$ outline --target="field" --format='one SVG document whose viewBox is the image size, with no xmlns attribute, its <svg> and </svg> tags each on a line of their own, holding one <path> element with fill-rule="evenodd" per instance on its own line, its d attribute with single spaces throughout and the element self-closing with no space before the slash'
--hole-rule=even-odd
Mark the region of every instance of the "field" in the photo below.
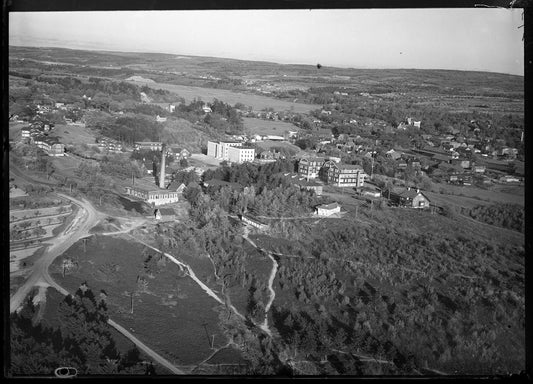
<svg viewBox="0 0 533 384">
<path fill-rule="evenodd" d="M 290 102 L 253 94 L 240 93 L 222 89 L 206 88 L 183 85 L 178 85 L 174 84 L 133 81 L 134 84 L 145 85 L 154 89 L 161 89 L 176 93 L 179 97 L 183 97 L 188 104 L 195 99 L 200 99 L 206 102 L 210 102 L 215 98 L 231 105 L 235 105 L 237 103 L 241 103 L 252 108 L 257 111 L 267 108 L 272 108 L 276 111 L 291 111 L 299 113 L 307 113 L 319 107 L 317 105 L 294 103 Z"/>
<path fill-rule="evenodd" d="M 274 135 L 283 136 L 285 132 L 290 131 L 298 131 L 299 128 L 289 123 L 282 121 L 277 121 L 243 117 L 243 121 L 245 129 L 249 134 L 253 135 L 257 134 L 262 135 Z"/>
<path fill-rule="evenodd" d="M 21 129 L 28 126 L 27 124 L 23 123 L 9 122 L 9 140 L 12 141 L 19 141 L 21 137 Z"/>
<path fill-rule="evenodd" d="M 472 205 L 490 204 L 497 203 L 510 203 L 524 205 L 524 187 L 510 187 L 506 190 L 498 186 L 496 188 L 484 189 L 472 186 L 458 186 L 447 184 L 440 184 L 434 183 L 432 190 L 442 190 L 446 194 L 438 194 L 434 192 L 428 192 L 428 198 L 435 198 L 435 202 L 445 200 L 449 203 L 468 207 Z"/>
<path fill-rule="evenodd" d="M 94 144 L 96 137 L 88 128 L 74 125 L 56 125 L 52 131 L 55 136 L 59 137 L 61 142 L 64 144 Z"/>
<path fill-rule="evenodd" d="M 204 324 L 210 336 L 215 335 L 215 347 L 224 345 L 226 341 L 218 324 L 218 304 L 196 285 L 194 281 L 184 275 L 176 265 L 165 259 L 158 262 L 152 277 L 146 273 L 143 261 L 149 254 L 158 257 L 153 250 L 148 250 L 142 245 L 127 239 L 94 236 L 88 241 L 85 251 L 81 241 L 76 244 L 61 257 L 56 260 L 51 268 L 51 274 L 56 281 L 71 292 L 75 291 L 82 282 L 87 280 L 89 287 L 98 292 L 102 289 L 107 292 L 110 317 L 131 331 L 153 349 L 181 367 L 194 365 L 211 354 Z M 77 268 L 69 272 L 63 277 L 61 273 L 62 260 L 68 258 L 75 260 Z M 137 279 L 138 275 L 147 283 L 141 289 Z M 135 292 L 133 299 L 133 315 L 131 311 L 130 292 Z"/>
</svg>

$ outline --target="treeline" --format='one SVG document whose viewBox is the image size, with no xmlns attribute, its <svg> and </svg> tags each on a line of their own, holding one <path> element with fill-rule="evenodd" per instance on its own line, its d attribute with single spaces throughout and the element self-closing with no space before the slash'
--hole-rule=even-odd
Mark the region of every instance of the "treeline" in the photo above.
<svg viewBox="0 0 533 384">
<path fill-rule="evenodd" d="M 135 347 L 124 353 L 119 352 L 107 322 L 108 318 L 105 292 L 101 291 L 98 297 L 83 283 L 73 296 L 69 295 L 61 302 L 57 313 L 59 326 L 50 326 L 35 322 L 38 310 L 33 304 L 31 300 L 27 301 L 22 311 L 11 315 L 10 320 L 11 331 L 10 338 L 10 373 L 15 376 L 31 376 L 40 375 L 53 376 L 56 369 L 62 367 L 75 367 L 79 375 L 110 374 L 142 374 L 146 372 L 142 364 L 139 350 Z"/>
<path fill-rule="evenodd" d="M 235 164 L 229 166 L 225 165 L 214 170 L 207 170 L 202 177 L 204 182 L 214 179 L 229 182 L 235 182 L 245 186 L 254 185 L 259 194 L 264 186 L 272 187 L 276 187 L 280 185 L 288 186 L 290 184 L 288 181 L 285 183 L 286 178 L 282 177 L 282 173 L 295 172 L 297 169 L 297 165 L 294 161 L 287 159 L 261 165 L 251 163 Z"/>
<path fill-rule="evenodd" d="M 91 127 L 97 130 L 101 135 L 131 144 L 138 141 L 159 141 L 164 128 L 152 118 L 150 118 L 140 115 L 121 117 L 114 119 L 110 119 L 104 122 L 97 122 Z"/>
<path fill-rule="evenodd" d="M 236 134 L 243 133 L 243 124 L 241 116 L 237 112 L 236 108 L 217 99 L 215 99 L 210 103 L 206 103 L 200 100 L 195 99 L 188 104 L 180 103 L 171 115 L 184 119 L 194 124 L 200 123 L 201 122 L 211 127 L 217 132 L 221 133 Z M 210 107 L 212 112 L 207 113 L 202 110 L 204 106 Z"/>
<path fill-rule="evenodd" d="M 282 217 L 287 216 L 300 216 L 310 213 L 315 205 L 319 205 L 320 199 L 312 191 L 302 190 L 297 186 L 293 185 L 290 178 L 285 177 L 284 173 L 295 171 L 295 163 L 290 160 L 279 160 L 265 165 L 259 165 L 248 163 L 220 167 L 215 170 L 209 170 L 204 173 L 203 181 L 208 182 L 214 180 L 219 180 L 237 184 L 233 185 L 209 185 L 204 192 L 223 209 L 228 212 L 235 214 L 244 214 L 248 212 L 260 216 Z M 190 184 L 184 195 L 194 206 L 203 190 L 196 184 Z M 182 176 L 174 178 L 180 181 L 195 181 L 182 172 Z"/>
<path fill-rule="evenodd" d="M 518 204 L 504 203 L 497 203 L 499 204 L 487 205 L 478 205 L 466 211 L 467 214 L 474 219 L 484 223 L 501 227 L 521 232 L 523 232 L 525 228 L 525 220 L 524 207 Z"/>
</svg>

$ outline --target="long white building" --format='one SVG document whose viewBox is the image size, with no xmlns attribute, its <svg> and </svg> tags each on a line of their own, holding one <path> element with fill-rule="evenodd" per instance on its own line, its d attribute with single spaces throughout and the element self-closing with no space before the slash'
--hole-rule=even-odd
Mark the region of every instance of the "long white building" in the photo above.
<svg viewBox="0 0 533 384">
<path fill-rule="evenodd" d="M 208 141 L 207 150 L 207 155 L 221 160 L 229 160 L 229 147 L 242 147 L 242 143 L 235 141 L 222 141 L 216 142 Z"/>
</svg>

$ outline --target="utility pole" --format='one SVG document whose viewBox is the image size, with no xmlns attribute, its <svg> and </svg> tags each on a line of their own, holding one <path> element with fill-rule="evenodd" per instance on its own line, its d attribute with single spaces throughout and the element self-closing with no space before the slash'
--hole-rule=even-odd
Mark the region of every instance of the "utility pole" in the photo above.
<svg viewBox="0 0 533 384">
<path fill-rule="evenodd" d="M 208 331 L 206 325 L 207 327 L 207 323 L 205 322 L 202 324 L 206 333 L 206 334 L 208 341 L 208 345 L 209 343 L 212 347 L 212 345 L 209 335 Z"/>
</svg>

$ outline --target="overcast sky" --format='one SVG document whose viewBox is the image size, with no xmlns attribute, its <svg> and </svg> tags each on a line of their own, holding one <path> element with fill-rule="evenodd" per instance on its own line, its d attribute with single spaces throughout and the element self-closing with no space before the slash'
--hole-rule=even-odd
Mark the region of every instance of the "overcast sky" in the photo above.
<svg viewBox="0 0 533 384">
<path fill-rule="evenodd" d="M 367 9 L 345 10 L 245 10 L 177 11 L 31 12 L 9 14 L 10 45 L 47 46 L 87 49 L 170 53 L 316 65 L 361 68 L 413 68 L 475 70 L 523 75 L 523 32 L 522 9 L 477 8 L 473 9 Z"/>
</svg>

